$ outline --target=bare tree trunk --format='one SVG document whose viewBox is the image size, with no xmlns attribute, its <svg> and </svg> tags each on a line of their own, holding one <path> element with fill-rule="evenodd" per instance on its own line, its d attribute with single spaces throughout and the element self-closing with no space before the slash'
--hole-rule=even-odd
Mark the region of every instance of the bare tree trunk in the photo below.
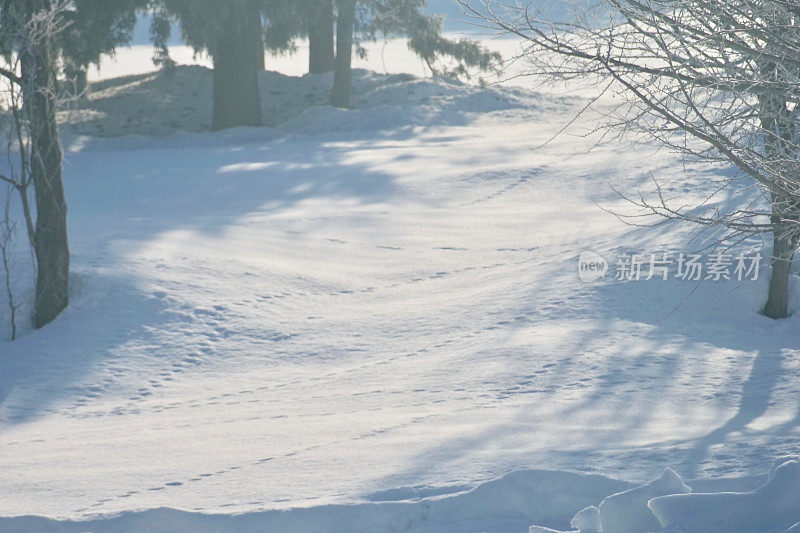
<svg viewBox="0 0 800 533">
<path fill-rule="evenodd" d="M 75 93 L 76 97 L 82 98 L 88 96 L 91 89 L 91 86 L 88 80 L 88 73 L 85 67 L 78 70 L 75 75 Z"/>
<path fill-rule="evenodd" d="M 788 317 L 788 306 L 789 284 L 793 256 L 798 244 L 798 238 L 786 234 L 786 223 L 773 223 L 774 239 L 774 248 L 772 262 L 772 272 L 769 287 L 768 299 L 763 312 L 765 316 L 774 319 L 780 319 Z"/>
<path fill-rule="evenodd" d="M 773 319 L 780 319 L 788 317 L 789 282 L 793 257 L 798 245 L 798 237 L 794 222 L 798 217 L 797 206 L 787 197 L 773 193 L 771 197 L 772 209 L 771 223 L 774 243 L 772 262 L 772 271 L 768 294 L 768 299 L 763 311 L 764 315 Z M 793 126 L 785 95 L 780 94 L 770 94 L 761 99 L 761 123 L 764 137 L 765 153 L 778 165 L 777 169 L 784 175 L 796 175 L 798 170 L 791 150 Z M 775 65 L 765 65 L 764 73 L 771 76 L 775 70 Z"/>
<path fill-rule="evenodd" d="M 11 336 L 11 340 L 15 341 L 17 337 L 17 315 L 18 305 L 15 299 L 14 289 L 12 285 L 11 248 L 13 246 L 14 228 L 10 213 L 12 197 L 14 190 L 12 186 L 8 186 L 7 191 L 8 192 L 4 212 L 4 219 L 2 222 L 2 231 L 0 231 L 0 263 L 3 269 L 7 303 L 10 314 Z"/>
<path fill-rule="evenodd" d="M 222 29 L 212 53 L 214 66 L 213 79 L 214 90 L 213 99 L 213 116 L 212 129 L 216 131 L 238 126 L 259 126 L 263 124 L 257 76 L 257 71 L 254 65 L 252 40 L 250 32 L 246 31 L 249 24 L 247 16 L 248 10 L 236 3 L 232 3 L 228 17 L 224 20 Z"/>
<path fill-rule="evenodd" d="M 336 54 L 334 82 L 332 91 L 331 104 L 337 107 L 346 108 L 350 106 L 351 100 L 353 35 L 355 24 L 355 0 L 339 0 L 337 4 L 338 10 L 336 43 L 337 47 Z"/>
<path fill-rule="evenodd" d="M 64 69 L 64 73 L 66 78 L 64 81 L 65 91 L 76 98 L 82 98 L 87 97 L 91 90 L 91 86 L 88 80 L 88 69 L 84 66 L 81 67 L 68 65 Z"/>
<path fill-rule="evenodd" d="M 333 0 L 320 0 L 319 5 L 316 9 L 310 22 L 309 35 L 309 73 L 314 74 L 318 73 L 333 72 L 335 63 Z"/>
<path fill-rule="evenodd" d="M 52 322 L 68 305 L 69 265 L 70 260 L 67 236 L 67 209 L 62 178 L 62 153 L 59 142 L 56 118 L 57 91 L 56 68 L 50 39 L 48 35 L 22 55 L 25 105 L 30 119 L 31 139 L 31 176 L 34 184 L 37 216 L 34 241 L 37 270 L 34 326 L 40 328 Z"/>
</svg>

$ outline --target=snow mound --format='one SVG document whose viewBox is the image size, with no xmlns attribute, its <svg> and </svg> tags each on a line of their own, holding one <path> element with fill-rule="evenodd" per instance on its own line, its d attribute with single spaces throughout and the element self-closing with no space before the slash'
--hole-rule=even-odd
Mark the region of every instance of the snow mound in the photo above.
<svg viewBox="0 0 800 533">
<path fill-rule="evenodd" d="M 791 455 L 787 455 L 775 459 L 770 467 L 767 479 L 764 483 L 774 476 L 777 470 L 786 463 L 794 461 L 796 462 L 800 462 L 800 456 Z"/>
<path fill-rule="evenodd" d="M 257 511 L 239 514 L 216 514 L 161 508 L 92 517 L 82 520 L 55 520 L 38 516 L 0 517 L 0 531 L 11 533 L 109 531 L 122 532 L 193 532 L 236 531 L 241 533 L 268 531 L 315 533 L 358 533 L 387 532 L 428 533 L 612 533 L 617 530 L 638 533 L 799 533 L 800 527 L 800 462 L 790 461 L 779 466 L 765 485 L 749 493 L 697 493 L 660 496 L 650 500 L 649 506 L 662 525 L 645 523 L 638 505 L 649 494 L 667 491 L 685 491 L 690 490 L 672 470 L 667 469 L 659 479 L 636 488 L 630 483 L 592 474 L 539 470 L 518 470 L 463 492 L 452 493 L 463 488 L 459 485 L 443 488 L 418 486 L 409 491 L 389 495 L 414 498 L 423 494 L 429 495 L 420 499 L 400 501 L 370 501 L 362 503 Z M 618 516 L 614 522 L 605 522 L 611 510 L 628 514 L 627 520 Z M 600 508 L 586 503 L 604 501 Z M 575 509 L 581 510 L 570 519 Z"/>
<path fill-rule="evenodd" d="M 800 461 L 789 461 L 776 468 L 767 482 L 761 487 L 748 493 L 722 493 L 673 495 L 654 498 L 648 504 L 663 527 L 678 526 L 686 533 L 753 533 L 767 531 L 785 531 L 796 524 L 800 518 Z"/>
<path fill-rule="evenodd" d="M 582 508 L 610 493 L 630 488 L 630 484 L 595 475 L 556 471 L 532 470 L 517 470 L 497 479 L 483 483 L 469 491 L 453 495 L 432 497 L 417 501 L 367 503 L 351 505 L 326 505 L 309 508 L 295 508 L 283 511 L 272 510 L 234 515 L 196 513 L 164 508 L 100 517 L 85 521 L 59 521 L 36 517 L 0 518 L 0 531 L 11 533 L 106 531 L 190 532 L 235 531 L 244 533 L 270 531 L 314 533 L 437 532 L 469 533 L 488 532 L 501 533 L 525 531 L 532 521 L 560 528 L 565 525 L 576 508 Z M 554 531 L 540 527 L 538 531 Z"/>
<path fill-rule="evenodd" d="M 529 533 L 796 533 L 800 531 L 800 461 L 784 461 L 780 466 L 773 468 L 767 482 L 755 490 L 745 493 L 723 492 L 694 493 L 672 469 L 666 469 L 660 478 L 650 483 L 607 496 L 598 507 L 588 506 L 577 513 L 570 523 L 572 530 L 556 529 L 562 525 L 558 522 L 529 526 Z M 699 485 L 735 486 L 752 481 L 744 478 L 740 480 L 707 480 Z"/>
<path fill-rule="evenodd" d="M 684 484 L 681 478 L 672 470 L 667 468 L 660 478 L 652 482 L 621 493 L 615 494 L 604 499 L 599 507 L 603 533 L 641 533 L 645 531 L 657 531 L 660 526 L 654 515 L 647 506 L 648 501 L 656 497 L 674 494 L 685 494 L 691 492 L 691 488 Z"/>
<path fill-rule="evenodd" d="M 598 508 L 594 506 L 590 506 L 578 512 L 573 518 L 570 523 L 570 526 L 577 529 L 581 533 L 602 533 L 603 531 L 600 514 Z"/>
<path fill-rule="evenodd" d="M 182 130 L 192 132 L 208 131 L 211 121 L 212 81 L 210 69 L 200 66 L 181 66 L 170 72 L 158 72 L 114 78 L 93 83 L 90 93 L 83 99 L 64 103 L 58 117 L 63 129 L 82 135 L 101 137 L 113 137 L 125 135 L 165 135 Z"/>
<path fill-rule="evenodd" d="M 345 110 L 328 106 L 333 79 L 331 74 L 288 76 L 275 72 L 260 72 L 259 79 L 262 108 L 265 126 L 272 127 L 283 125 L 291 132 L 316 133 L 323 131 L 385 130 L 407 126 L 458 125 L 466 124 L 478 114 L 535 107 L 534 95 L 521 89 L 505 87 L 482 87 L 445 79 L 420 79 L 407 74 L 393 75 L 379 74 L 363 70 L 355 70 L 353 78 L 353 109 Z M 197 133 L 209 131 L 211 122 L 212 84 L 212 70 L 202 66 L 180 66 L 169 72 L 159 72 L 108 79 L 94 83 L 88 96 L 76 102 L 68 102 L 59 117 L 62 126 L 71 133 L 99 137 L 114 137 L 130 135 L 157 136 L 169 135 L 180 131 Z"/>
<path fill-rule="evenodd" d="M 405 74 L 387 76 L 365 71 L 355 71 L 353 109 L 339 109 L 327 106 L 308 109 L 284 126 L 291 131 L 306 133 L 315 133 L 319 131 L 359 131 L 392 130 L 405 127 L 424 126 L 466 125 L 479 114 L 513 110 L 529 112 L 538 106 L 534 95 L 519 89 L 504 87 L 493 87 L 483 88 L 451 80 L 437 79 L 421 79 Z"/>
<path fill-rule="evenodd" d="M 559 527 L 567 524 L 574 514 L 576 509 L 582 509 L 590 506 L 601 500 L 605 495 L 630 488 L 630 484 L 601 476 L 558 471 L 540 470 L 519 470 L 510 473 L 499 479 L 487 482 L 460 496 L 440 500 L 436 505 L 431 507 L 431 517 L 441 522 L 452 515 L 467 519 L 474 519 L 486 514 L 486 509 L 492 509 L 492 512 L 502 516 L 518 515 L 528 518 L 527 526 L 534 523 L 552 527 Z"/>
</svg>

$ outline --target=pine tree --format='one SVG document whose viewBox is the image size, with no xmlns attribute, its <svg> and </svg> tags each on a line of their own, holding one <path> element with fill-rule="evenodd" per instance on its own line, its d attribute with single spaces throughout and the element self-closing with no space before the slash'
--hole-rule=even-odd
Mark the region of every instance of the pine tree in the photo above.
<svg viewBox="0 0 800 533">
<path fill-rule="evenodd" d="M 307 29 L 309 44 L 309 73 L 316 73 L 333 72 L 335 61 L 334 36 L 334 27 L 335 21 L 333 0 L 306 0 L 308 5 L 304 6 L 303 13 L 307 22 Z"/>
<path fill-rule="evenodd" d="M 422 14 L 427 0 L 337 0 L 336 74 L 332 96 L 332 104 L 341 107 L 350 107 L 350 90 L 352 47 L 364 40 L 373 40 L 379 37 L 407 37 L 409 48 L 426 62 L 434 75 L 444 75 L 454 77 L 468 77 L 470 68 L 485 71 L 494 69 L 501 59 L 499 54 L 490 52 L 476 42 L 466 39 L 452 40 L 442 36 L 442 21 L 438 17 Z"/>
<path fill-rule="evenodd" d="M 427 63 L 433 75 L 457 77 L 469 77 L 469 69 L 488 71 L 495 69 L 501 58 L 498 53 L 492 53 L 475 41 L 463 38 L 456 40 L 446 38 L 442 34 L 442 18 L 432 15 L 425 15 L 422 11 L 428 0 L 362 0 L 370 15 L 368 23 L 363 30 L 365 38 L 373 39 L 380 35 L 384 37 L 407 37 L 409 48 Z"/>
<path fill-rule="evenodd" d="M 161 7 L 179 21 L 184 41 L 198 52 L 205 51 L 211 55 L 213 62 L 213 112 L 212 129 L 219 130 L 236 126 L 257 126 L 262 124 L 261 110 L 255 65 L 257 61 L 251 41 L 253 24 L 247 17 L 252 15 L 252 0 L 232 0 L 224 2 L 213 0 L 162 0 Z"/>
<path fill-rule="evenodd" d="M 54 44 L 61 56 L 64 66 L 64 73 L 69 83 L 75 83 L 75 94 L 82 95 L 88 90 L 87 71 L 90 65 L 99 63 L 102 55 L 112 54 L 116 48 L 130 42 L 136 22 L 136 13 L 147 6 L 149 0 L 116 0 L 112 2 L 105 0 L 73 0 L 68 5 L 62 16 L 66 24 L 64 30 L 57 37 Z"/>
<path fill-rule="evenodd" d="M 156 4 L 152 16 L 149 31 L 151 41 L 154 47 L 154 54 L 152 60 L 153 64 L 160 69 L 169 72 L 175 68 L 176 64 L 170 56 L 168 44 L 171 36 L 173 20 L 169 13 Z"/>
<path fill-rule="evenodd" d="M 294 9 L 292 0 L 230 0 L 223 2 L 215 0 L 156 0 L 156 5 L 179 22 L 184 41 L 198 52 L 209 52 L 213 61 L 213 109 L 212 130 L 218 130 L 239 126 L 260 126 L 263 122 L 258 85 L 258 71 L 264 68 L 264 48 L 276 49 L 289 46 L 294 30 L 289 15 Z"/>
<path fill-rule="evenodd" d="M 331 98 L 331 102 L 333 106 L 345 108 L 350 106 L 351 100 L 353 39 L 356 17 L 356 0 L 336 0 L 338 12 L 336 31 L 336 39 L 337 51 L 335 59 L 335 72 Z"/>
</svg>

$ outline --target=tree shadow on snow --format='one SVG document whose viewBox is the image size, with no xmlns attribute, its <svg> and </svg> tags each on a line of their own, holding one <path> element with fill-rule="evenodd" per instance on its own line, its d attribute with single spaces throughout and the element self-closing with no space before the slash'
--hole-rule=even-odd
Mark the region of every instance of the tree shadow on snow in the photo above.
<svg viewBox="0 0 800 533">
<path fill-rule="evenodd" d="M 531 401 L 513 409 L 516 414 L 491 425 L 490 429 L 434 446 L 408 459 L 408 468 L 385 480 L 387 486 L 399 480 L 418 479 L 433 471 L 447 471 L 474 462 L 482 449 L 495 450 L 485 466 L 488 477 L 521 465 L 602 473 L 636 481 L 656 478 L 664 467 L 672 467 L 686 479 L 701 477 L 741 477 L 741 482 L 732 480 L 728 490 L 749 490 L 757 486 L 775 458 L 796 453 L 796 436 L 800 426 L 800 396 L 797 377 L 800 316 L 776 322 L 758 314 L 760 299 L 766 295 L 765 272 L 759 282 L 702 282 L 660 281 L 619 282 L 608 279 L 588 285 L 577 279 L 577 249 L 561 263 L 548 266 L 551 272 L 537 271 L 539 279 L 519 289 L 519 301 L 508 308 L 502 326 L 513 340 L 532 328 L 573 331 L 558 352 L 575 354 L 567 359 L 554 359 L 536 344 L 496 348 L 506 351 L 507 394 L 497 393 L 497 406 L 506 398 L 530 394 Z M 524 440 L 549 437 L 537 432 L 537 413 L 547 408 L 547 428 L 556 420 L 574 429 L 574 438 L 566 434 L 562 443 L 527 447 Z M 681 420 L 693 421 L 695 413 L 711 420 L 707 432 L 696 437 L 653 437 L 648 444 L 636 444 L 637 437 L 658 433 L 659 426 L 672 435 L 681 435 Z M 762 418 L 778 408 L 795 416 L 765 423 Z M 570 286 L 571 297 L 565 302 L 563 292 L 549 290 L 557 286 Z M 550 397 L 565 392 L 567 400 L 554 405 Z"/>
<path fill-rule="evenodd" d="M 156 348 L 163 339 L 154 338 L 154 328 L 180 332 L 185 325 L 197 329 L 199 325 L 186 323 L 193 311 L 167 291 L 150 286 L 152 281 L 136 271 L 139 251 L 166 233 L 177 230 L 218 237 L 241 218 L 255 215 L 270 216 L 310 200 L 320 203 L 345 201 L 362 206 L 389 201 L 398 193 L 393 177 L 349 160 L 362 146 L 355 135 L 341 141 L 310 139 L 286 143 L 282 141 L 231 143 L 216 147 L 105 151 L 68 155 L 65 174 L 70 210 L 69 224 L 72 237 L 74 295 L 70 307 L 56 322 L 41 331 L 29 332 L 14 343 L 0 343 L 0 431 L 50 412 L 83 408 L 112 389 L 115 395 L 128 395 L 132 404 L 152 393 L 161 374 L 180 362 L 170 361 Z M 155 375 L 138 377 L 143 383 L 128 379 L 130 357 L 151 366 Z M 275 334 L 276 343 L 286 337 Z"/>
</svg>

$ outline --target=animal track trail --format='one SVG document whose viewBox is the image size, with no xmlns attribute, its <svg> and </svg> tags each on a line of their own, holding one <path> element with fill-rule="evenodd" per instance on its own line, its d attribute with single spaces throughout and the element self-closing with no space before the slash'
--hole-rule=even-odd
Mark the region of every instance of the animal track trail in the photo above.
<svg viewBox="0 0 800 533">
<path fill-rule="evenodd" d="M 413 418 L 407 422 L 368 431 L 350 438 L 344 438 L 322 444 L 314 445 L 278 454 L 270 455 L 210 472 L 205 472 L 197 474 L 183 480 L 172 480 L 141 490 L 130 490 L 110 498 L 104 498 L 83 509 L 76 510 L 76 512 L 83 512 L 96 509 L 114 500 L 127 498 L 143 492 L 159 492 L 182 487 L 195 483 L 225 475 L 247 468 L 259 467 L 277 460 L 295 457 L 301 454 L 327 447 L 340 447 L 352 442 L 382 435 L 420 423 L 429 419 L 434 418 L 439 415 L 432 414 Z"/>
<path fill-rule="evenodd" d="M 215 353 L 215 343 L 232 335 L 232 331 L 225 326 L 227 307 L 219 304 L 208 307 L 192 307 L 186 304 L 179 305 L 171 301 L 166 291 L 157 290 L 151 293 L 152 298 L 162 301 L 171 319 L 160 328 L 146 327 L 141 335 L 114 347 L 110 357 L 98 364 L 98 372 L 93 381 L 84 385 L 76 385 L 69 389 L 74 400 L 64 411 L 69 412 L 85 408 L 115 389 L 121 388 L 125 392 L 131 382 L 139 381 L 139 385 L 129 389 L 124 397 L 130 402 L 137 402 L 150 397 L 159 389 L 183 373 L 203 364 L 204 360 Z M 132 369 L 127 366 L 126 359 L 135 357 L 160 364 L 149 376 L 140 379 L 132 374 Z M 118 414 L 137 411 L 130 405 L 110 411 L 104 414 Z M 162 334 L 166 340 L 155 342 L 148 337 Z M 196 338 L 186 343 L 186 336 Z M 194 346 L 187 352 L 185 345 Z M 104 413 L 92 413 L 99 416 Z M 81 412 L 80 417 L 86 416 Z"/>
<path fill-rule="evenodd" d="M 154 403 L 143 405 L 140 401 L 152 395 L 151 391 L 145 388 L 139 389 L 138 394 L 129 398 L 125 405 L 108 410 L 98 411 L 93 411 L 89 413 L 73 414 L 70 418 L 79 418 L 102 417 L 111 415 L 118 416 L 130 414 L 152 413 L 156 414 L 180 408 L 192 410 L 203 409 L 210 406 L 221 405 L 232 406 L 259 403 L 267 400 L 258 396 L 262 392 L 279 388 L 281 384 L 245 388 L 231 393 L 216 394 L 202 398 L 193 398 L 180 401 Z M 191 427 L 190 423 L 177 427 Z M 160 386 L 151 383 L 152 388 Z M 290 383 L 296 385 L 302 381 Z M 242 419 L 251 419 L 251 417 Z"/>
<path fill-rule="evenodd" d="M 496 179 L 506 180 L 510 178 L 516 177 L 516 180 L 487 195 L 467 203 L 461 204 L 461 207 L 471 206 L 490 201 L 510 192 L 519 187 L 528 183 L 531 179 L 539 174 L 545 169 L 542 167 L 537 167 L 530 169 L 512 172 L 506 171 L 485 173 L 482 176 L 483 181 L 498 180 Z"/>
</svg>

